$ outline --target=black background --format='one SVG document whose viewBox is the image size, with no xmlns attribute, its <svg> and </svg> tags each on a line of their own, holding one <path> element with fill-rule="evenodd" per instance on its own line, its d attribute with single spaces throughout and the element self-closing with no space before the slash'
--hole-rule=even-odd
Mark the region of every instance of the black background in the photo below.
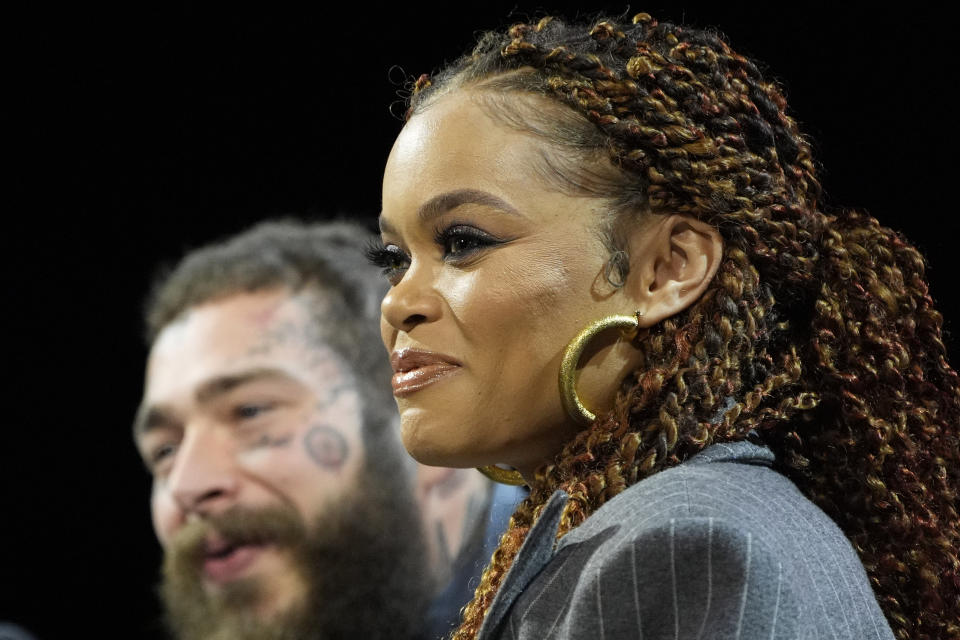
<svg viewBox="0 0 960 640">
<path fill-rule="evenodd" d="M 0 434 L 0 619 L 21 623 L 43 639 L 93 635 L 105 638 L 157 638 L 157 607 L 152 590 L 160 555 L 148 517 L 149 482 L 132 445 L 129 428 L 142 388 L 141 301 L 158 264 L 272 215 L 297 214 L 320 218 L 342 213 L 371 221 L 378 211 L 381 168 L 401 122 L 390 112 L 403 79 L 432 69 L 462 52 L 480 31 L 544 13 L 539 4 L 451 3 L 442 8 L 406 3 L 383 8 L 357 3 L 336 8 L 222 7 L 150 2 L 66 8 L 49 5 L 4 15 L 1 107 L 7 164 L 3 222 L 4 414 Z M 660 18 L 721 27 L 739 51 L 759 57 L 785 85 L 794 113 L 815 142 L 831 204 L 862 207 L 911 238 L 928 255 L 933 292 L 949 322 L 960 310 L 953 290 L 957 241 L 955 161 L 960 142 L 954 112 L 958 81 L 950 16 L 919 4 L 881 13 L 875 4 L 665 4 L 638 7 Z M 585 15 L 604 9 L 619 14 L 625 5 L 580 5 Z M 545 7 L 572 17 L 570 5 Z"/>
</svg>

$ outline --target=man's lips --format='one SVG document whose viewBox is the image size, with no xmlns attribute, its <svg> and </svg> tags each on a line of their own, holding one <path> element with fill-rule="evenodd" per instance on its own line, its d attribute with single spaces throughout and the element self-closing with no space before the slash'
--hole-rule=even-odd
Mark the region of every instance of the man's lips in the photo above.
<svg viewBox="0 0 960 640">
<path fill-rule="evenodd" d="M 215 536 L 208 539 L 204 545 L 203 568 L 204 577 L 211 582 L 221 584 L 237 579 L 253 564 L 267 546 L 263 544 L 237 543 L 230 542 Z"/>
<path fill-rule="evenodd" d="M 439 353 L 422 350 L 406 348 L 392 352 L 390 359 L 394 372 L 391 382 L 395 397 L 402 397 L 413 393 L 461 369 L 461 363 L 452 357 Z"/>
</svg>

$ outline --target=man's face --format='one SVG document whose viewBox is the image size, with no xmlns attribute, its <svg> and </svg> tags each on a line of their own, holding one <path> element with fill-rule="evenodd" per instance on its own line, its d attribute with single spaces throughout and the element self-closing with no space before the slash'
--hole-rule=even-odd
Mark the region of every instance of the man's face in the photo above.
<svg viewBox="0 0 960 640">
<path fill-rule="evenodd" d="M 364 478 L 360 399 L 348 369 L 323 340 L 314 319 L 322 300 L 315 294 L 293 295 L 284 289 L 229 296 L 195 307 L 160 333 L 149 355 L 144 399 L 135 425 L 135 441 L 154 478 L 151 504 L 154 527 L 165 552 L 164 593 L 172 617 L 194 617 L 197 621 L 221 618 L 233 628 L 218 633 L 237 635 L 236 627 L 306 615 L 321 581 L 317 564 L 333 558 L 330 551 L 357 553 L 343 537 L 360 535 L 351 519 L 370 519 L 371 514 L 359 514 L 370 490 Z"/>
</svg>

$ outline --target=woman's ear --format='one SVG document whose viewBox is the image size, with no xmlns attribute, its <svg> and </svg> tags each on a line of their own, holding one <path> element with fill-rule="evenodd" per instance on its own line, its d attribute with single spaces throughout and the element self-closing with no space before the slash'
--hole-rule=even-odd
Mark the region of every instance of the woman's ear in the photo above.
<svg viewBox="0 0 960 640">
<path fill-rule="evenodd" d="M 626 292 L 641 313 L 640 327 L 648 327 L 685 309 L 701 296 L 718 270 L 723 254 L 723 238 L 713 226 L 689 216 L 679 214 L 666 216 L 654 214 L 649 222 L 639 225 L 629 238 L 630 269 L 625 284 Z"/>
</svg>

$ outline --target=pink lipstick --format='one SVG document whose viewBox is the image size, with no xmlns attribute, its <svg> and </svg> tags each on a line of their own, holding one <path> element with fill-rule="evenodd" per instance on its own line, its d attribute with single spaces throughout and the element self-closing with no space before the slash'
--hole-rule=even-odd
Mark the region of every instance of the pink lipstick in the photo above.
<svg viewBox="0 0 960 640">
<path fill-rule="evenodd" d="M 391 381 L 394 395 L 398 397 L 404 397 L 422 389 L 461 369 L 461 363 L 455 359 L 443 354 L 422 350 L 406 348 L 392 352 L 390 360 L 395 373 Z"/>
</svg>

